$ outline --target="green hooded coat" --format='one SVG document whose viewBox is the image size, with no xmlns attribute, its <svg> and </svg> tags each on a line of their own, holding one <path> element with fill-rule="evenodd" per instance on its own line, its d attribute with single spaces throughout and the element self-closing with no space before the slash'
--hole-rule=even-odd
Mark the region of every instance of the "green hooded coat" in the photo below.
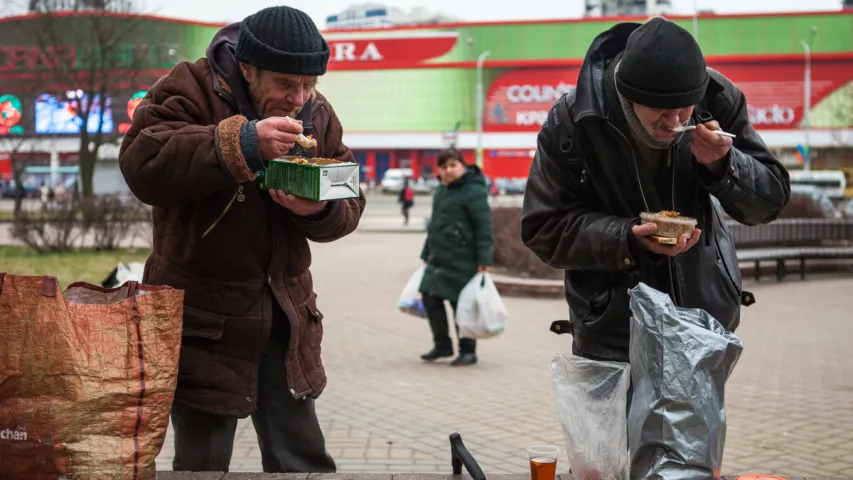
<svg viewBox="0 0 853 480">
<path fill-rule="evenodd" d="M 439 186 L 436 190 L 433 199 L 432 213 L 427 230 L 427 238 L 420 258 L 428 264 L 419 290 L 424 294 L 439 297 L 453 302 L 457 301 L 460 292 L 477 272 L 479 266 L 491 266 L 493 262 L 493 235 L 487 187 L 483 173 L 477 166 L 469 166 L 467 172 L 452 184 Z"/>
</svg>

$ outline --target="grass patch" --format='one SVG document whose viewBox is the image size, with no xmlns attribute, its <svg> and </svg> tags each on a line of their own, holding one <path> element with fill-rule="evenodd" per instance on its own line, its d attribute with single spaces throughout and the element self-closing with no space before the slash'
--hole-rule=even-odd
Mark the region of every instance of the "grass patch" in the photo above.
<svg viewBox="0 0 853 480">
<path fill-rule="evenodd" d="M 63 288 L 74 282 L 83 281 L 99 285 L 119 262 L 127 263 L 139 261 L 144 263 L 151 251 L 147 249 L 122 249 L 114 251 L 98 251 L 87 249 L 83 249 L 62 253 L 39 254 L 26 247 L 18 246 L 0 246 L 0 272 L 22 275 L 49 275 L 56 276 Z"/>
<path fill-rule="evenodd" d="M 24 210 L 28 218 L 35 220 L 36 219 L 51 219 L 51 216 L 55 217 L 55 214 L 51 215 L 50 213 L 43 213 L 37 210 Z M 13 222 L 15 218 L 13 210 L 0 210 L 0 222 Z M 128 215 L 127 218 L 134 221 L 146 221 L 149 219 L 146 213 L 142 213 L 137 215 Z M 76 215 L 76 219 L 82 221 L 84 218 L 82 213 L 78 212 Z"/>
</svg>

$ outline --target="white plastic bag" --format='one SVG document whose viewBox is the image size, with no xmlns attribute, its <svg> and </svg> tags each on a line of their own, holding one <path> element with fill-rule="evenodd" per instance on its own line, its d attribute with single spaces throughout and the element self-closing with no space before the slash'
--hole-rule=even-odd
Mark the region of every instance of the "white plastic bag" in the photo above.
<svg viewBox="0 0 853 480">
<path fill-rule="evenodd" d="M 627 363 L 595 361 L 572 355 L 556 354 L 550 365 L 550 374 L 555 392 L 558 417 L 562 426 L 571 471 L 576 479 L 628 480 L 630 463 L 627 442 L 627 393 L 630 382 L 630 367 Z"/>
<path fill-rule="evenodd" d="M 456 312 L 456 321 L 460 330 L 460 336 L 466 338 L 489 338 L 500 334 L 505 330 L 508 320 L 508 314 L 497 288 L 492 279 L 487 273 L 481 272 L 475 275 L 462 290 L 459 296 Z"/>
<path fill-rule="evenodd" d="M 420 318 L 427 318 L 426 310 L 423 303 L 421 294 L 419 290 L 424 274 L 426 267 L 422 265 L 410 278 L 406 284 L 398 301 L 398 307 L 402 312 L 411 314 Z"/>
</svg>

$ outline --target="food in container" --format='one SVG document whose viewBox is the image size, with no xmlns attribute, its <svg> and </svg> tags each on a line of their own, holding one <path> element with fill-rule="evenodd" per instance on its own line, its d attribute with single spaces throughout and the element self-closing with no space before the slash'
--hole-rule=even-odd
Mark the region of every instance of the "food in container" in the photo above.
<svg viewBox="0 0 853 480">
<path fill-rule="evenodd" d="M 305 136 L 301 133 L 297 139 L 297 143 L 308 150 L 317 146 L 317 142 L 312 135 Z"/>
<path fill-rule="evenodd" d="M 298 197 L 316 201 L 334 200 L 350 198 L 357 198 L 359 194 L 359 164 L 351 162 L 342 162 L 334 159 L 322 158 L 307 158 L 292 156 L 286 156 L 271 161 L 267 169 L 259 174 L 257 181 L 262 191 L 275 190 L 281 190 Z"/>
<path fill-rule="evenodd" d="M 678 243 L 678 238 L 685 233 L 690 240 L 693 231 L 697 224 L 697 220 L 689 217 L 680 216 L 679 212 L 669 211 L 665 210 L 657 213 L 645 212 L 640 214 L 641 224 L 653 223 L 658 226 L 658 230 L 652 237 L 653 240 L 661 244 L 674 245 Z"/>
</svg>

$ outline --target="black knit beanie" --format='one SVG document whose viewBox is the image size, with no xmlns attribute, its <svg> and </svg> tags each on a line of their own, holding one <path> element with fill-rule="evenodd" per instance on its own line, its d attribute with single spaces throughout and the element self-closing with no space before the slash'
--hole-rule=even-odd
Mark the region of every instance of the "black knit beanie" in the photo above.
<svg viewBox="0 0 853 480">
<path fill-rule="evenodd" d="M 238 61 L 266 70 L 288 74 L 314 76 L 324 75 L 331 50 L 310 17 L 300 10 L 285 6 L 267 8 L 245 18 L 241 24 L 235 54 Z"/>
<path fill-rule="evenodd" d="M 629 37 L 623 56 L 616 73 L 616 83 L 619 93 L 631 102 L 652 108 L 669 109 L 683 108 L 699 103 L 704 96 L 709 82 L 705 59 L 697 42 L 688 31 L 674 23 L 657 16 L 637 28 Z"/>
</svg>

